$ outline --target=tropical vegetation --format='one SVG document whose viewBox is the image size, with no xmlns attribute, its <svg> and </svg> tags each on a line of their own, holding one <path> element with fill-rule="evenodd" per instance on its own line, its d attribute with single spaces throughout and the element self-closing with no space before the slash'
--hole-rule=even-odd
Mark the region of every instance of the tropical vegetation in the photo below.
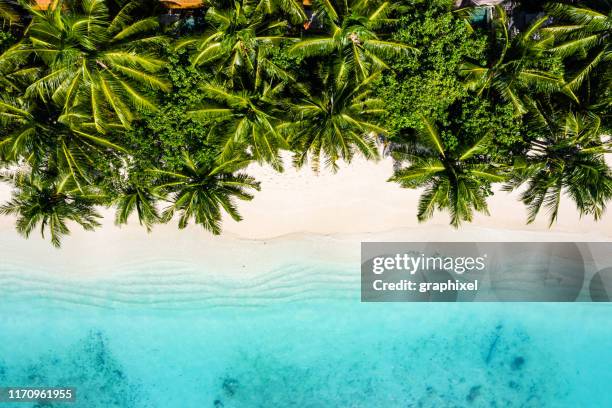
<svg viewBox="0 0 612 408">
<path fill-rule="evenodd" d="M 1 180 L 13 186 L 13 197 L 0 207 L 0 213 L 15 216 L 17 230 L 27 238 L 36 228 L 57 247 L 75 224 L 89 231 L 100 225 L 101 207 L 114 208 L 117 226 L 134 218 L 149 231 L 157 224 L 176 221 L 180 229 L 192 222 L 217 235 L 225 215 L 239 221 L 238 202 L 251 200 L 260 185 L 247 171 L 253 162 L 283 172 L 285 152 L 293 156 L 292 166 L 334 171 L 357 156 L 372 160 L 391 155 L 396 167 L 389 180 L 400 187 L 420 190 L 417 220 L 426 222 L 437 211 L 447 212 L 454 228 L 472 220 L 476 213 L 488 214 L 487 200 L 492 194 L 516 190 L 531 223 L 545 210 L 551 225 L 558 219 L 561 201 L 573 201 L 579 213 L 601 219 L 612 196 L 612 171 L 608 162 L 612 148 L 612 9 L 609 0 L 552 1 L 545 3 L 510 1 L 489 10 L 490 21 L 481 21 L 482 8 L 456 9 L 454 0 L 311 0 L 210 0 L 200 10 L 169 16 L 158 0 L 53 0 L 47 8 L 28 1 L 0 0 L 0 142 Z"/>
</svg>

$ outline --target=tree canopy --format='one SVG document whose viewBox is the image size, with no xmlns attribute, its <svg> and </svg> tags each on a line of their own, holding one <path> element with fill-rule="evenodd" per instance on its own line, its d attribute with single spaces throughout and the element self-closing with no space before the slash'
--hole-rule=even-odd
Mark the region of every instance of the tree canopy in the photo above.
<svg viewBox="0 0 612 408">
<path fill-rule="evenodd" d="M 528 6 L 540 14 L 520 27 L 521 4 L 509 13 L 502 7 L 490 8 L 490 22 L 477 17 L 483 9 L 455 10 L 453 0 L 377 1 L 211 0 L 204 8 L 179 14 L 178 21 L 168 21 L 158 0 L 56 0 L 45 11 L 24 1 L 0 0 L 0 158 L 4 172 L 1 180 L 14 186 L 13 196 L 0 210 L 17 218 L 17 229 L 27 237 L 36 228 L 57 247 L 73 222 L 90 231 L 99 225 L 98 206 L 114 206 L 116 224 L 124 225 L 134 216 L 148 231 L 157 224 L 176 220 L 180 229 L 192 222 L 215 234 L 221 233 L 223 214 L 240 221 L 237 202 L 250 200 L 260 185 L 245 170 L 253 161 L 283 172 L 282 152 L 292 154 L 294 166 L 336 170 L 340 161 L 350 163 L 356 155 L 372 160 L 391 155 L 396 170 L 389 180 L 404 188 L 420 189 L 421 199 L 415 215 L 424 222 L 436 211 L 448 212 L 453 227 L 472 220 L 475 213 L 488 214 L 487 199 L 497 190 L 518 190 L 531 223 L 543 209 L 554 224 L 561 200 L 573 200 L 579 213 L 601 219 L 612 196 L 612 175 L 606 157 L 612 150 L 612 70 L 610 6 L 608 0 L 558 1 Z"/>
</svg>

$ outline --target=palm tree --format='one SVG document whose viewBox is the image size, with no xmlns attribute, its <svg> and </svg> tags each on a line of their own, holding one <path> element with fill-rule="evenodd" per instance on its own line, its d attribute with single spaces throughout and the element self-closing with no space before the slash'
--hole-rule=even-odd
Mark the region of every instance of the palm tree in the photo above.
<svg viewBox="0 0 612 408">
<path fill-rule="evenodd" d="M 249 162 L 242 159 L 235 159 L 223 162 L 200 160 L 193 159 L 189 154 L 185 152 L 182 170 L 176 171 L 155 170 L 152 172 L 161 177 L 161 181 L 156 190 L 160 194 L 170 194 L 170 206 L 165 209 L 162 216 L 164 221 L 169 221 L 177 211 L 179 215 L 179 228 L 182 229 L 186 227 L 191 219 L 216 235 L 221 233 L 222 209 L 237 221 L 241 220 L 234 199 L 250 201 L 253 197 L 247 190 L 260 190 L 259 183 L 245 173 L 235 173 L 245 167 Z"/>
<path fill-rule="evenodd" d="M 0 0 L 0 26 L 4 27 L 5 24 L 12 25 L 19 21 L 19 15 L 16 10 L 17 6 L 17 2 L 13 0 Z"/>
<path fill-rule="evenodd" d="M 216 123 L 211 131 L 209 139 L 217 145 L 221 145 L 221 160 L 229 160 L 247 150 L 257 161 L 270 163 L 276 170 L 282 170 L 282 163 L 279 153 L 279 149 L 288 148 L 288 144 L 276 128 L 279 122 L 281 108 L 280 103 L 280 94 L 283 88 L 282 84 L 273 86 L 265 82 L 261 90 L 234 92 L 218 84 L 208 83 L 201 86 L 204 96 L 218 104 L 208 104 L 188 113 L 192 117 L 198 120 L 207 120 Z"/>
<path fill-rule="evenodd" d="M 538 38 L 538 31 L 549 20 L 548 16 L 542 17 L 533 23 L 527 30 L 512 38 L 508 31 L 508 20 L 505 10 L 500 6 L 496 6 L 496 17 L 494 21 L 495 33 L 495 43 L 492 48 L 496 55 L 491 63 L 486 66 L 481 66 L 471 62 L 464 63 L 460 68 L 460 74 L 466 78 L 466 87 L 480 95 L 492 91 L 503 100 L 512 104 L 517 116 L 527 113 L 530 99 L 537 93 L 549 94 L 562 89 L 564 83 L 562 75 L 549 72 L 538 67 L 538 63 L 546 56 L 546 50 L 550 44 L 551 37 Z"/>
<path fill-rule="evenodd" d="M 0 60 L 0 86 L 3 91 L 2 95 L 12 95 L 23 94 L 23 89 L 26 85 L 35 81 L 41 70 L 35 67 L 24 65 L 22 60 L 11 58 L 11 60 L 8 59 Z"/>
<path fill-rule="evenodd" d="M 100 225 L 97 220 L 100 216 L 96 211 L 94 206 L 102 197 L 92 191 L 84 192 L 76 187 L 70 182 L 71 177 L 67 175 L 54 176 L 30 172 L 24 173 L 6 174 L 2 176 L 2 181 L 10 181 L 14 183 L 15 189 L 12 199 L 0 207 L 0 214 L 17 216 L 16 230 L 27 238 L 35 228 L 39 227 L 43 238 L 48 230 L 52 245 L 60 247 L 62 237 L 69 234 L 69 229 L 66 223 L 72 221 L 80 225 L 86 230 L 91 230 Z"/>
<path fill-rule="evenodd" d="M 120 225 L 127 224 L 129 218 L 135 210 L 137 215 L 140 225 L 144 225 L 148 231 L 151 231 L 153 225 L 161 221 L 161 217 L 157 208 L 157 200 L 161 197 L 150 188 L 137 184 L 131 184 L 121 188 L 118 197 L 113 201 L 117 209 L 116 211 L 115 224 Z"/>
<path fill-rule="evenodd" d="M 83 0 L 75 2 L 64 2 L 60 0 L 52 3 L 48 11 L 39 11 L 31 7 L 32 20 L 22 41 L 0 56 L 0 66 L 16 59 L 24 60 L 31 58 L 42 67 L 42 74 L 28 86 L 26 95 L 30 97 L 36 95 L 45 101 L 51 100 L 62 107 L 65 114 L 69 114 L 78 104 L 87 107 L 97 131 L 104 133 L 112 118 L 118 119 L 124 127 L 128 127 L 135 116 L 132 107 L 143 110 L 156 110 L 155 100 L 145 91 L 150 90 L 169 91 L 170 87 L 167 81 L 158 75 L 164 66 L 164 61 L 142 51 L 152 44 L 161 42 L 163 38 L 154 34 L 158 26 L 157 17 L 135 19 L 129 15 L 138 6 L 136 2 L 128 2 L 115 16 L 111 17 L 104 0 Z"/>
<path fill-rule="evenodd" d="M 61 109 L 52 103 L 41 103 L 35 99 L 0 97 L 0 123 L 3 131 L 0 137 L 0 154 L 6 161 L 19 164 L 25 162 L 36 171 L 46 167 L 56 168 L 60 171 L 72 177 L 77 186 L 90 183 L 91 165 L 94 161 L 94 157 L 103 157 L 110 152 L 127 152 L 122 147 L 95 133 L 94 128 L 80 121 L 88 118 L 88 114 L 75 110 L 67 114 L 62 114 Z"/>
<path fill-rule="evenodd" d="M 604 155 L 612 152 L 612 138 L 602 130 L 600 117 L 591 114 L 551 112 L 542 109 L 533 111 L 529 124 L 530 129 L 538 135 L 530 141 L 530 150 L 526 158 L 515 162 L 513 175 L 504 189 L 511 191 L 526 185 L 526 189 L 521 193 L 521 199 L 528 209 L 528 222 L 532 224 L 543 206 L 550 214 L 550 226 L 557 220 L 561 199 L 564 193 L 574 201 L 581 215 L 591 215 L 596 219 L 602 218 L 607 203 L 612 197 L 612 171 L 606 163 Z"/>
<path fill-rule="evenodd" d="M 315 171 L 319 170 L 321 160 L 325 160 L 325 165 L 334 171 L 338 169 L 337 160 L 350 162 L 357 151 L 368 159 L 378 159 L 376 137 L 386 133 L 385 129 L 379 126 L 377 122 L 384 110 L 382 101 L 373 96 L 372 84 L 380 75 L 374 74 L 355 86 L 352 82 L 341 82 L 328 75 L 322 75 L 312 91 L 305 91 L 301 99 L 291 105 L 290 109 L 293 116 L 293 121 L 281 123 L 278 128 L 282 133 L 287 135 L 289 144 L 294 152 L 294 165 L 300 168 L 310 159 L 312 167 Z"/>
<path fill-rule="evenodd" d="M 0 35 L 0 53 L 7 49 L 11 43 L 15 42 L 14 38 L 20 34 L 15 28 L 21 29 L 20 22 L 21 24 L 20 8 L 17 0 L 0 0 L 0 28 L 3 33 L 9 33 L 8 39 L 5 35 Z M 0 89 L 3 89 L 3 94 L 18 92 L 21 80 L 32 80 L 31 70 L 24 70 L 20 65 L 24 62 L 17 59 L 5 59 L 0 61 Z"/>
<path fill-rule="evenodd" d="M 387 28 L 395 21 L 388 17 L 401 7 L 395 2 L 377 0 L 373 1 L 350 0 L 344 1 L 314 0 L 316 18 L 324 22 L 326 29 L 325 37 L 308 37 L 297 43 L 290 48 L 289 53 L 299 57 L 324 56 L 333 56 L 337 58 L 335 68 L 337 77 L 342 80 L 346 80 L 352 73 L 355 80 L 363 80 L 376 71 L 388 68 L 387 62 L 392 58 L 418 51 L 417 49 L 406 44 L 390 41 Z"/>
<path fill-rule="evenodd" d="M 400 162 L 408 162 L 408 166 L 398 169 L 390 180 L 405 188 L 426 188 L 420 198 L 417 217 L 420 223 L 431 218 L 435 210 L 449 210 L 451 217 L 451 225 L 457 228 L 464 221 L 472 222 L 474 210 L 489 215 L 486 199 L 490 194 L 491 183 L 506 181 L 503 167 L 488 162 L 484 153 L 487 147 L 487 141 L 485 137 L 472 146 L 454 151 L 447 150 L 436 125 L 426 118 L 422 117 L 423 127 L 417 134 L 418 139 L 408 141 L 394 149 L 393 156 Z"/>
<path fill-rule="evenodd" d="M 606 89 L 612 86 L 612 32 L 612 14 L 610 14 L 611 5 L 608 0 L 592 2 L 599 4 L 600 9 L 557 3 L 548 6 L 548 12 L 559 20 L 559 24 L 546 28 L 542 31 L 554 37 L 555 43 L 550 49 L 554 54 L 565 58 L 574 56 L 573 64 L 565 89 L 573 94 L 578 93 L 581 88 L 598 74 L 601 82 L 598 84 L 596 80 L 593 94 L 599 94 L 602 89 Z M 589 101 L 591 97 L 591 88 L 587 86 L 585 98 Z"/>
<path fill-rule="evenodd" d="M 269 15 L 275 14 L 284 15 L 293 23 L 303 23 L 306 19 L 306 15 L 303 8 L 303 0 L 257 0 L 256 12 Z"/>
<path fill-rule="evenodd" d="M 276 65 L 268 58 L 269 48 L 289 39 L 286 35 L 288 23 L 272 14 L 276 10 L 281 9 L 287 13 L 292 20 L 303 21 L 307 18 L 299 3 L 293 0 L 278 1 L 270 0 L 261 1 L 257 6 L 247 0 L 218 0 L 212 2 L 206 14 L 206 20 L 211 28 L 201 36 L 180 41 L 177 45 L 178 49 L 189 46 L 194 47 L 195 51 L 191 58 L 193 66 L 206 66 L 210 67 L 233 85 L 236 77 L 246 74 L 251 77 L 256 77 L 257 87 L 264 73 L 273 78 L 288 79 L 291 75 Z"/>
</svg>

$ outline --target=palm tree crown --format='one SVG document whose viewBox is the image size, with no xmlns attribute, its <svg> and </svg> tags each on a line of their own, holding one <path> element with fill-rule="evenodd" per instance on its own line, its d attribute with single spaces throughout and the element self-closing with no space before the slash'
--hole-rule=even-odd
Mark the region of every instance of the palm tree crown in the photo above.
<svg viewBox="0 0 612 408">
<path fill-rule="evenodd" d="M 214 120 L 216 123 L 211 130 L 209 139 L 216 145 L 221 146 L 221 160 L 229 160 L 246 152 L 260 162 L 270 163 L 277 170 L 282 170 L 282 162 L 279 155 L 279 149 L 288 148 L 287 142 L 277 130 L 277 126 L 280 120 L 282 83 L 274 87 L 266 82 L 260 91 L 231 91 L 218 84 L 208 83 L 201 86 L 204 95 L 209 100 L 213 102 L 203 106 L 196 110 L 189 112 L 190 116 L 200 120 Z"/>
<path fill-rule="evenodd" d="M 0 99 L 0 125 L 3 125 L 4 132 L 0 137 L 0 153 L 6 161 L 16 164 L 21 164 L 25 162 L 36 171 L 46 168 L 53 168 L 72 177 L 73 181 L 79 186 L 81 181 L 90 184 L 90 165 L 95 155 L 102 155 L 109 151 L 120 152 L 126 152 L 123 148 L 113 143 L 108 139 L 96 134 L 95 129 L 88 129 L 82 122 L 86 114 L 75 110 L 65 115 L 54 103 L 42 103 L 34 99 L 4 97 Z"/>
<path fill-rule="evenodd" d="M 66 175 L 57 177 L 32 173 L 16 173 L 2 176 L 2 180 L 14 182 L 15 191 L 11 200 L 0 207 L 0 214 L 17 215 L 16 229 L 27 238 L 38 225 L 44 239 L 46 231 L 49 231 L 50 241 L 54 246 L 59 247 L 63 236 L 70 234 L 66 221 L 72 221 L 77 223 L 87 230 L 91 230 L 100 225 L 97 220 L 100 216 L 95 210 L 95 205 L 100 196 L 90 192 L 84 192 L 70 182 L 70 177 Z"/>
<path fill-rule="evenodd" d="M 179 42 L 177 48 L 189 46 L 196 47 L 191 59 L 193 66 L 211 66 L 216 73 L 233 85 L 236 78 L 242 75 L 257 77 L 256 81 L 258 85 L 263 71 L 272 77 L 288 78 L 289 74 L 274 64 L 268 57 L 269 46 L 278 44 L 284 40 L 289 40 L 285 34 L 288 26 L 288 22 L 271 13 L 279 8 L 287 12 L 293 18 L 301 21 L 306 18 L 303 9 L 295 2 L 290 0 L 278 4 L 272 0 L 264 1 L 257 4 L 244 0 L 223 0 L 212 2 L 211 6 L 206 13 L 206 20 L 211 26 L 202 36 L 188 39 Z"/>
<path fill-rule="evenodd" d="M 482 66 L 469 62 L 464 63 L 460 68 L 460 72 L 466 79 L 466 86 L 480 96 L 486 91 L 492 90 L 505 101 L 512 104 L 517 116 L 527 113 L 531 95 L 538 92 L 547 93 L 561 90 L 564 84 L 562 75 L 558 73 L 552 73 L 538 67 L 537 63 L 545 56 L 546 49 L 550 44 L 550 38 L 538 38 L 537 32 L 548 20 L 548 16 L 542 17 L 536 21 L 526 30 L 511 39 L 508 29 L 508 19 L 505 11 L 501 6 L 497 6 L 495 24 L 495 43 L 494 51 L 497 55 L 489 65 Z"/>
<path fill-rule="evenodd" d="M 214 234 L 221 234 L 222 209 L 237 221 L 241 220 L 234 199 L 250 201 L 253 197 L 247 190 L 259 190 L 259 183 L 246 174 L 235 172 L 245 167 L 248 161 L 236 159 L 221 163 L 212 161 L 198 160 L 193 159 L 189 154 L 185 153 L 182 170 L 173 172 L 161 170 L 152 171 L 163 178 L 156 189 L 159 194 L 170 194 L 170 206 L 163 212 L 163 218 L 166 222 L 171 219 L 175 213 L 179 212 L 179 228 L 185 228 L 188 224 L 189 220 L 193 218 L 196 224 L 199 224 Z"/>
<path fill-rule="evenodd" d="M 123 186 L 120 189 L 119 195 L 115 198 L 114 203 L 117 208 L 115 219 L 115 225 L 122 225 L 127 224 L 130 217 L 135 211 L 140 224 L 145 226 L 147 231 L 151 231 L 154 224 L 160 222 L 161 218 L 157 206 L 157 202 L 161 197 L 151 188 L 131 183 Z"/>
<path fill-rule="evenodd" d="M 388 17 L 399 7 L 398 3 L 387 1 L 363 1 L 359 0 L 345 1 L 331 1 L 315 0 L 316 18 L 322 20 L 326 27 L 326 34 L 321 37 L 307 37 L 293 46 L 289 52 L 294 55 L 302 57 L 319 56 L 335 56 L 338 60 L 336 64 L 336 76 L 342 80 L 346 80 L 352 73 L 354 79 L 363 80 L 376 71 L 388 68 L 387 64 L 390 59 L 399 55 L 418 51 L 414 47 L 401 43 L 394 42 L 387 39 L 385 28 L 394 21 Z"/>
<path fill-rule="evenodd" d="M 506 177 L 502 167 L 489 162 L 482 155 L 486 148 L 487 140 L 481 140 L 475 144 L 455 151 L 447 150 L 436 125 L 427 118 L 422 117 L 423 125 L 417 136 L 418 140 L 412 140 L 395 148 L 393 153 L 396 160 L 407 162 L 409 166 L 398 169 L 390 180 L 398 183 L 405 188 L 426 188 L 421 196 L 418 209 L 418 218 L 421 223 L 432 217 L 435 210 L 449 210 L 451 217 L 451 225 L 457 228 L 464 221 L 472 221 L 474 210 L 488 215 L 487 196 L 491 194 L 490 189 L 491 183 L 504 181 Z"/>
<path fill-rule="evenodd" d="M 354 86 L 352 82 L 341 82 L 328 75 L 322 74 L 320 85 L 311 91 L 305 91 L 302 98 L 290 106 L 294 121 L 284 123 L 278 128 L 287 135 L 289 144 L 295 152 L 294 163 L 297 167 L 303 166 L 310 158 L 313 169 L 318 172 L 321 160 L 334 171 L 338 169 L 337 160 L 351 161 L 357 151 L 368 159 L 377 159 L 376 137 L 386 133 L 385 129 L 379 126 L 377 122 L 383 110 L 383 101 L 373 96 L 372 84 L 378 77 L 377 73 Z"/>
<path fill-rule="evenodd" d="M 580 213 L 592 215 L 597 220 L 603 215 L 607 203 L 612 197 L 612 172 L 606 163 L 604 154 L 612 153 L 612 139 L 602 133 L 601 120 L 596 115 L 588 114 L 549 112 L 537 110 L 533 112 L 533 117 L 530 122 L 530 127 L 538 132 L 538 137 L 531 141 L 529 154 L 525 160 L 518 160 L 513 175 L 505 189 L 514 190 L 526 184 L 526 188 L 521 195 L 521 199 L 528 208 L 528 223 L 533 222 L 543 206 L 549 211 L 551 225 L 556 221 L 562 196 L 564 192 L 574 201 Z"/>
<path fill-rule="evenodd" d="M 150 54 L 141 51 L 162 38 L 151 33 L 158 28 L 157 18 L 136 19 L 129 16 L 138 3 L 129 2 L 112 18 L 109 13 L 104 0 L 84 0 L 80 2 L 64 2 L 60 0 L 53 3 L 47 11 L 41 11 L 31 8 L 32 20 L 22 41 L 0 56 L 0 66 L 12 60 L 32 57 L 36 65 L 41 64 L 40 75 L 27 89 L 27 95 L 36 95 L 44 101 L 50 100 L 63 107 L 64 113 L 68 113 L 79 104 L 88 109 L 95 127 L 99 132 L 105 132 L 110 119 L 118 119 L 123 126 L 128 127 L 134 118 L 132 107 L 145 110 L 156 110 L 154 100 L 145 93 L 145 89 L 169 90 L 169 84 L 157 75 L 162 69 L 164 62 Z M 69 9 L 62 9 L 67 4 Z"/>
<path fill-rule="evenodd" d="M 594 8 L 576 6 L 557 3 L 548 7 L 549 13 L 561 21 L 560 24 L 545 28 L 544 32 L 553 36 L 556 43 L 550 49 L 554 54 L 565 58 L 569 56 L 574 57 L 579 61 L 569 74 L 569 78 L 565 87 L 569 93 L 577 93 L 589 79 L 600 73 L 601 82 L 596 89 L 604 89 L 612 87 L 612 13 L 610 13 L 610 2 L 603 0 L 600 11 Z"/>
</svg>

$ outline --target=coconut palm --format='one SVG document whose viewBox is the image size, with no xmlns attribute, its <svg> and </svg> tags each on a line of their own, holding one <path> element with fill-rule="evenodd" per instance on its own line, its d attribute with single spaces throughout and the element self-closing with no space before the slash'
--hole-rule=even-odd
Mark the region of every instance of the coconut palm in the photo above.
<svg viewBox="0 0 612 408">
<path fill-rule="evenodd" d="M 26 173 L 3 174 L 2 180 L 14 183 L 15 190 L 10 201 L 0 206 L 0 214 L 17 216 L 16 230 L 27 238 L 35 228 L 40 228 L 43 239 L 48 231 L 52 245 L 60 247 L 62 237 L 69 234 L 68 221 L 76 222 L 86 230 L 91 230 L 100 225 L 97 220 L 100 216 L 95 209 L 95 204 L 103 198 L 93 191 L 84 191 L 73 184 L 69 175 L 52 176 L 52 175 L 30 172 Z"/>
<path fill-rule="evenodd" d="M 214 125 L 210 133 L 209 141 L 221 146 L 221 160 L 229 160 L 242 152 L 248 151 L 258 162 L 267 162 L 278 170 L 282 170 L 282 163 L 278 150 L 288 148 L 287 142 L 277 130 L 277 125 L 280 120 L 280 94 L 283 88 L 282 84 L 273 86 L 265 82 L 261 90 L 234 92 L 218 84 L 208 83 L 201 86 L 203 95 L 213 102 L 188 113 L 196 120 L 214 121 Z"/>
<path fill-rule="evenodd" d="M 306 15 L 302 6 L 304 1 L 298 0 L 256 0 L 257 4 L 255 8 L 258 13 L 271 15 L 274 14 L 285 15 L 293 23 L 303 23 L 306 19 Z"/>
<path fill-rule="evenodd" d="M 23 94 L 24 87 L 36 80 L 41 70 L 40 68 L 24 64 L 24 61 L 18 58 L 0 59 L 0 86 L 3 91 L 3 95 L 14 95 Z"/>
<path fill-rule="evenodd" d="M 140 225 L 144 225 L 148 231 L 151 231 L 153 225 L 161 220 L 159 212 L 157 208 L 157 200 L 162 198 L 150 188 L 137 184 L 132 183 L 121 188 L 118 196 L 113 202 L 116 207 L 115 225 L 120 225 L 127 224 L 129 218 L 135 211 L 138 218 Z"/>
<path fill-rule="evenodd" d="M 288 24 L 286 20 L 279 19 L 271 13 L 280 8 L 288 13 L 292 19 L 302 21 L 306 19 L 303 9 L 297 2 L 290 0 L 280 2 L 272 0 L 263 1 L 257 4 L 244 0 L 218 0 L 212 2 L 206 13 L 206 21 L 212 27 L 201 36 L 180 41 L 177 45 L 178 49 L 189 46 L 195 48 L 191 61 L 194 66 L 206 66 L 210 67 L 233 85 L 235 77 L 245 74 L 251 77 L 257 77 L 256 82 L 258 86 L 262 76 L 266 74 L 270 77 L 284 79 L 288 79 L 291 75 L 273 63 L 268 57 L 270 47 L 289 39 L 286 35 Z"/>
<path fill-rule="evenodd" d="M 483 66 L 470 62 L 463 63 L 460 69 L 460 74 L 466 78 L 466 86 L 479 95 L 492 92 L 503 100 L 513 105 L 517 116 L 527 113 L 529 101 L 537 93 L 549 94 L 562 89 L 564 82 L 561 74 L 552 73 L 538 67 L 538 63 L 546 56 L 546 50 L 552 42 L 550 37 L 541 37 L 537 35 L 542 26 L 549 20 L 548 16 L 542 17 L 533 23 L 528 29 L 512 38 L 508 31 L 508 18 L 504 9 L 500 6 L 496 6 L 496 17 L 494 21 L 495 35 L 495 43 L 492 49 L 496 54 L 488 66 Z"/>
<path fill-rule="evenodd" d="M 8 59 L 0 60 L 0 89 L 2 89 L 4 94 L 11 93 L 15 93 L 19 91 L 19 85 L 23 79 L 32 81 L 32 75 L 25 74 L 32 74 L 33 70 L 24 70 L 22 66 L 24 60 L 17 58 Z M 21 20 L 20 11 L 23 11 L 19 7 L 18 2 L 13 0 L 0 0 L 0 30 L 7 33 L 19 34 L 19 30 L 15 30 L 16 26 L 20 26 Z M 8 36 L 9 42 L 4 36 L 0 36 L 0 54 L 9 47 L 10 42 L 14 41 L 13 36 Z"/>
<path fill-rule="evenodd" d="M 486 199 L 491 193 L 490 188 L 492 183 L 506 181 L 505 171 L 502 167 L 489 162 L 483 154 L 487 147 L 487 139 L 483 139 L 471 146 L 451 151 L 446 148 L 436 124 L 422 116 L 423 127 L 419 130 L 416 140 L 408 140 L 394 149 L 393 155 L 400 163 L 407 162 L 409 166 L 399 168 L 389 180 L 398 183 L 403 187 L 412 189 L 421 188 L 425 189 L 420 198 L 417 217 L 421 223 L 432 217 L 435 210 L 449 210 L 451 218 L 451 225 L 457 228 L 464 221 L 472 222 L 474 210 L 489 215 Z"/>
<path fill-rule="evenodd" d="M 13 0 L 0 0 L 0 26 L 4 26 L 5 24 L 10 25 L 17 23 L 19 20 L 19 15 L 17 11 L 17 2 Z"/>
<path fill-rule="evenodd" d="M 184 153 L 183 168 L 177 171 L 156 170 L 152 172 L 161 178 L 156 190 L 160 194 L 169 194 L 170 206 L 165 209 L 162 216 L 164 221 L 170 220 L 175 213 L 179 213 L 179 228 L 184 229 L 191 219 L 216 235 L 221 233 L 222 209 L 236 221 L 242 220 L 236 206 L 235 199 L 250 201 L 253 197 L 247 190 L 259 190 L 259 183 L 245 173 L 236 173 L 249 163 L 241 158 L 222 162 L 209 160 L 196 160 L 187 153 Z"/>
<path fill-rule="evenodd" d="M 34 58 L 35 63 L 42 67 L 42 74 L 28 86 L 26 95 L 30 97 L 36 95 L 45 101 L 51 100 L 62 107 L 66 115 L 79 104 L 87 108 L 97 131 L 106 132 L 106 122 L 118 119 L 126 128 L 135 117 L 133 108 L 144 110 L 156 110 L 156 103 L 146 90 L 160 90 L 169 91 L 170 86 L 159 74 L 165 62 L 142 50 L 149 49 L 151 44 L 162 41 L 162 37 L 154 34 L 159 25 L 156 17 L 142 19 L 132 18 L 130 14 L 139 3 L 129 2 L 115 15 L 111 16 L 104 0 L 82 0 L 74 2 L 64 2 L 60 0 L 52 3 L 48 11 L 40 11 L 30 7 L 29 11 L 32 15 L 32 20 L 22 41 L 0 56 L 0 66 L 16 59 Z"/>
<path fill-rule="evenodd" d="M 338 169 L 338 159 L 349 163 L 357 152 L 368 159 L 378 159 L 378 153 L 376 145 L 376 138 L 386 133 L 385 129 L 379 126 L 377 122 L 384 111 L 383 101 L 373 96 L 372 84 L 380 75 L 374 74 L 356 85 L 351 82 L 339 82 L 329 75 L 322 75 L 311 91 L 304 91 L 303 96 L 289 107 L 294 120 L 285 122 L 278 127 L 282 134 L 287 134 L 289 144 L 294 152 L 294 166 L 301 167 L 310 160 L 312 168 L 317 172 L 320 167 L 320 163 L 323 159 L 326 166 L 334 171 Z"/>
<path fill-rule="evenodd" d="M 607 0 L 593 2 L 593 6 L 599 5 L 599 8 L 555 3 L 548 6 L 548 12 L 558 19 L 559 23 L 544 29 L 545 33 L 554 35 L 555 45 L 549 49 L 555 54 L 564 58 L 572 57 L 572 65 L 565 89 L 573 94 L 578 94 L 581 87 L 598 75 L 600 82 L 595 81 L 594 95 L 612 86 L 612 15 L 610 11 L 612 4 Z M 590 87 L 585 87 L 587 95 L 579 95 L 588 101 L 591 97 Z"/>
<path fill-rule="evenodd" d="M 395 57 L 412 53 L 418 50 L 406 44 L 390 41 L 388 27 L 394 21 L 388 17 L 398 9 L 400 3 L 387 1 L 364 1 L 358 0 L 340 1 L 314 0 L 316 19 L 322 21 L 326 29 L 325 35 L 320 37 L 307 37 L 290 48 L 290 54 L 300 57 L 323 56 L 333 56 L 337 58 L 336 65 L 337 77 L 344 80 L 352 76 L 358 80 L 363 80 L 371 75 L 374 71 L 388 68 L 388 62 Z"/>
<path fill-rule="evenodd" d="M 36 171 L 44 167 L 56 168 L 72 177 L 77 186 L 90 183 L 91 165 L 95 157 L 102 157 L 111 152 L 126 152 L 123 148 L 96 133 L 93 126 L 81 121 L 90 118 L 86 113 L 75 110 L 65 114 L 55 104 L 40 102 L 35 99 L 3 97 L 0 101 L 0 125 L 3 131 L 0 137 L 0 154 L 7 162 L 20 163 L 25 162 Z"/>
<path fill-rule="evenodd" d="M 612 197 L 612 171 L 606 163 L 604 155 L 612 152 L 612 138 L 604 134 L 599 116 L 591 114 L 549 112 L 543 109 L 533 110 L 529 125 L 530 129 L 539 135 L 530 141 L 530 150 L 526 158 L 517 160 L 512 177 L 504 189 L 511 191 L 527 185 L 520 197 L 528 210 L 528 222 L 533 223 L 543 206 L 549 213 L 551 225 L 557 220 L 561 199 L 564 194 L 574 201 L 581 215 L 591 215 L 596 219 L 602 218 L 607 203 Z"/>
</svg>

